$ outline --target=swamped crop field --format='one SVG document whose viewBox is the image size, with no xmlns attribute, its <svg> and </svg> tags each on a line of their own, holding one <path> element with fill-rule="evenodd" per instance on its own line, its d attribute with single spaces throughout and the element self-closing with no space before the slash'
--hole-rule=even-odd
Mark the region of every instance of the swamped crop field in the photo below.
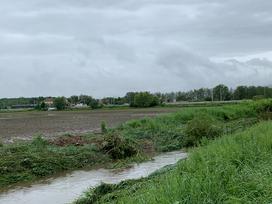
<svg viewBox="0 0 272 204">
<path fill-rule="evenodd" d="M 24 112 L 14 112 L 0 113 L 0 139 L 4 141 L 16 138 L 17 139 L 21 139 L 30 138 L 36 134 L 42 134 L 45 136 L 54 136 L 69 132 L 70 133 L 81 133 L 99 130 L 100 128 L 101 121 L 105 121 L 109 127 L 113 127 L 118 125 L 126 121 L 133 119 L 137 119 L 145 117 L 153 117 L 158 115 L 167 113 L 176 112 L 179 108 L 154 108 L 140 109 L 96 110 L 65 111 L 57 112 L 59 111 L 47 112 L 49 111 L 43 112 L 32 111 Z"/>
<path fill-rule="evenodd" d="M 94 123 L 101 133 L 69 134 L 53 137 L 36 137 L 29 141 L 17 141 L 13 143 L 0 143 L 0 191 L 9 189 L 26 182 L 30 183 L 65 172 L 82 169 L 93 169 L 98 167 L 111 168 L 125 167 L 135 162 L 143 162 L 160 153 L 184 149 L 189 151 L 189 159 L 145 179 L 123 182 L 119 184 L 104 184 L 83 194 L 75 203 L 81 204 L 96 203 L 206 203 L 271 203 L 271 176 L 272 169 L 271 160 L 271 136 L 272 100 L 263 100 L 253 102 L 244 102 L 239 104 L 210 107 L 192 107 L 179 109 L 169 108 L 114 110 L 105 110 L 85 112 L 46 112 L 12 113 L 13 115 L 2 121 L 15 120 L 24 120 L 18 116 L 28 117 L 25 121 L 38 121 L 36 114 L 56 114 L 51 116 L 44 115 L 49 124 L 56 128 L 63 127 L 65 123 L 70 129 L 74 124 L 69 122 L 74 118 L 78 123 L 85 120 Z M 109 125 L 101 123 L 104 119 Z M 116 118 L 116 123 L 109 123 Z M 84 113 L 88 117 L 83 118 Z"/>
</svg>

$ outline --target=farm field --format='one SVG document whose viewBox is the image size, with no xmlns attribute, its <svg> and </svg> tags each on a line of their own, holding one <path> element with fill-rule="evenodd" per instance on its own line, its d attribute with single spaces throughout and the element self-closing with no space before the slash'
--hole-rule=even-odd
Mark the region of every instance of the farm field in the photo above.
<svg viewBox="0 0 272 204">
<path fill-rule="evenodd" d="M 71 133 L 81 133 L 100 130 L 101 121 L 105 121 L 108 127 L 114 127 L 126 121 L 133 119 L 138 119 L 146 117 L 151 117 L 162 114 L 174 112 L 178 111 L 180 108 L 159 107 L 161 108 L 135 109 L 124 109 L 102 110 L 92 110 L 70 111 L 63 111 L 59 112 L 55 111 L 49 112 L 25 111 L 27 112 L 12 112 L 0 113 L 0 138 L 3 142 L 10 141 L 14 139 L 30 139 L 33 135 L 42 134 L 49 137 L 63 134 L 68 132 Z"/>
<path fill-rule="evenodd" d="M 177 111 L 174 109 L 157 108 L 153 109 L 144 109 L 110 110 L 90 111 L 90 113 L 102 114 L 110 113 L 116 117 L 129 112 L 134 117 L 140 117 L 160 115 L 157 117 L 131 120 L 123 123 L 113 128 L 109 128 L 100 124 L 100 120 L 97 124 L 101 130 L 101 134 L 89 133 L 77 135 L 77 134 L 64 135 L 59 137 L 49 138 L 36 137 L 29 141 L 19 141 L 9 144 L 0 144 L 0 170 L 1 174 L 0 179 L 0 191 L 5 191 L 11 189 L 15 189 L 18 185 L 40 181 L 48 177 L 55 176 L 64 172 L 80 170 L 91 170 L 99 168 L 106 168 L 115 169 L 127 167 L 131 164 L 146 161 L 158 154 L 174 151 L 185 151 L 189 150 L 189 159 L 192 150 L 196 150 L 201 149 L 211 142 L 224 137 L 230 138 L 245 131 L 270 118 L 271 118 L 271 99 L 262 101 L 212 107 L 196 107 L 184 108 L 174 113 L 168 114 L 168 111 Z M 83 204 L 87 203 L 91 200 L 95 200 L 101 203 L 105 201 L 115 202 L 116 200 L 108 200 L 109 196 L 118 194 L 119 199 L 127 199 L 120 186 L 105 186 L 110 189 L 101 193 L 99 189 L 104 188 L 103 186 L 91 190 L 81 196 L 77 203 Z M 83 112 L 51 112 L 46 114 L 66 114 L 70 115 L 83 114 Z M 27 115 L 42 113 L 44 112 L 28 112 L 16 114 L 19 119 L 20 114 Z M 2 194 L 2 199 L 13 199 L 12 194 Z M 129 185 L 128 189 L 134 187 Z M 261 128 L 256 130 L 261 132 Z M 269 123 L 268 131 L 271 123 Z"/>
</svg>

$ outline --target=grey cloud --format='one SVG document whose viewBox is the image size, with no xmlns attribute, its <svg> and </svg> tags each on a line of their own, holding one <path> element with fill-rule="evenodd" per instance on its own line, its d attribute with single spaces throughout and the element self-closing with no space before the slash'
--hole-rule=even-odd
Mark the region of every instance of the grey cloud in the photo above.
<svg viewBox="0 0 272 204">
<path fill-rule="evenodd" d="M 197 0 L 103 0 L 97 1 L 91 0 L 2 0 L 0 6 L 0 86 L 10 88 L 0 90 L 0 97 L 10 96 L 53 95 L 67 95 L 85 93 L 100 97 L 108 95 L 123 95 L 126 91 L 137 90 L 164 91 L 181 90 L 215 85 L 217 83 L 225 83 L 232 86 L 240 84 L 271 84 L 271 58 L 264 59 L 256 58 L 240 61 L 239 57 L 247 56 L 271 52 L 272 42 L 272 2 L 265 0 L 254 1 L 250 0 L 231 0 L 227 1 L 209 0 L 205 1 Z M 218 62 L 217 58 L 233 59 Z"/>
</svg>

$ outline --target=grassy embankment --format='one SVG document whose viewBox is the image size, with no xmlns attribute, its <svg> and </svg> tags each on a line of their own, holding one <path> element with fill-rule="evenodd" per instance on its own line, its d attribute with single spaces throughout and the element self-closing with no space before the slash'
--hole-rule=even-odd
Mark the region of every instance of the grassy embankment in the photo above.
<svg viewBox="0 0 272 204">
<path fill-rule="evenodd" d="M 64 136 L 52 141 L 48 141 L 39 137 L 30 142 L 20 142 L 13 144 L 6 144 L 0 145 L 0 189 L 5 189 L 14 184 L 22 182 L 27 182 L 53 175 L 60 172 L 84 168 L 94 168 L 98 166 L 106 167 L 120 164 L 127 164 L 134 161 L 141 161 L 148 158 L 148 156 L 158 152 L 175 150 L 195 145 L 201 141 L 203 136 L 210 137 L 214 137 L 231 132 L 243 129 L 257 122 L 258 111 L 253 104 L 241 104 L 239 105 L 231 105 L 219 107 L 199 108 L 190 108 L 184 109 L 177 113 L 150 119 L 135 120 L 126 123 L 117 128 L 110 130 L 104 129 L 101 135 L 90 134 L 75 137 L 71 136 Z"/>
<path fill-rule="evenodd" d="M 165 171 L 153 175 L 146 179 L 126 181 L 118 185 L 112 185 L 104 184 L 93 190 L 85 194 L 85 196 L 76 202 L 77 204 L 104 203 L 121 203 L 125 204 L 144 203 L 163 203 L 168 204 L 197 203 L 272 203 L 272 197 L 272 122 L 263 122 L 245 131 L 230 135 L 226 135 L 218 139 L 208 142 L 208 144 L 192 150 L 188 159 L 180 162 L 174 167 Z"/>
<path fill-rule="evenodd" d="M 100 186 L 85 193 L 83 197 L 76 201 L 77 204 L 102 203 L 122 203 L 126 204 L 133 203 L 165 203 L 169 204 L 194 203 L 272 203 L 272 164 L 271 160 L 272 154 L 272 121 L 267 122 L 262 122 L 244 131 L 236 133 L 228 134 L 214 140 L 203 140 L 199 147 L 191 150 L 189 158 L 180 162 L 175 166 L 169 167 L 156 173 L 145 179 L 125 181 L 116 185 L 103 184 Z M 271 118 L 272 106 L 271 100 L 253 105 L 253 109 L 261 118 L 266 119 Z"/>
</svg>

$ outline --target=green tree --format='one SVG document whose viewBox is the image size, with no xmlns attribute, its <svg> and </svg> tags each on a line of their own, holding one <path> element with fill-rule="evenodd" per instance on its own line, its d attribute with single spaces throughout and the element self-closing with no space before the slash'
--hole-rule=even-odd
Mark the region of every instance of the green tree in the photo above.
<svg viewBox="0 0 272 204">
<path fill-rule="evenodd" d="M 159 104 L 159 100 L 158 97 L 153 95 L 148 92 L 139 92 L 141 93 L 137 93 L 134 98 L 134 106 L 137 107 L 150 107 L 155 106 Z"/>
<path fill-rule="evenodd" d="M 79 96 L 74 95 L 72 96 L 67 100 L 70 102 L 70 103 L 75 105 L 76 104 L 79 102 Z"/>
<path fill-rule="evenodd" d="M 45 102 L 41 102 L 40 106 L 40 110 L 44 110 L 42 111 L 48 110 L 48 106 Z"/>
<path fill-rule="evenodd" d="M 92 100 L 89 100 L 87 105 L 91 107 L 92 109 L 96 109 L 100 107 L 99 104 L 98 100 L 97 100 L 93 98 L 90 99 Z"/>
<path fill-rule="evenodd" d="M 222 84 L 218 85 L 213 89 L 213 99 L 216 101 L 221 101 L 230 100 L 230 92 L 228 87 Z"/>
<path fill-rule="evenodd" d="M 136 96 L 137 92 L 128 92 L 125 97 L 125 101 L 132 107 L 135 107 L 134 100 L 135 102 L 135 94 Z"/>
<path fill-rule="evenodd" d="M 248 88 L 245 86 L 239 86 L 235 89 L 234 94 L 234 99 L 239 100 L 245 99 L 248 98 Z"/>
<path fill-rule="evenodd" d="M 54 99 L 53 103 L 54 105 L 57 109 L 58 110 L 64 110 L 66 107 L 67 102 L 65 97 L 58 97 Z"/>
</svg>

